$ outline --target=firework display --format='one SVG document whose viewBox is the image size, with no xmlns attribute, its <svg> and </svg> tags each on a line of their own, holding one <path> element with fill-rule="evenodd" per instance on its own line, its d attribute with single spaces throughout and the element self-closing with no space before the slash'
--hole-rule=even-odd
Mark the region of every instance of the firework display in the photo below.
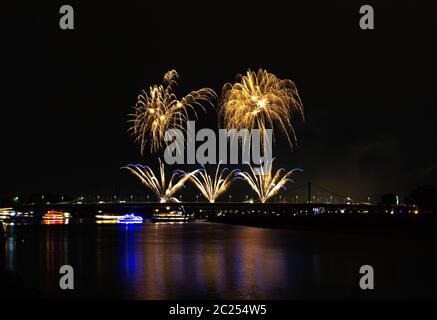
<svg viewBox="0 0 437 320">
<path fill-rule="evenodd" d="M 139 96 L 133 113 L 129 115 L 131 125 L 130 130 L 136 141 L 140 146 L 141 154 L 143 154 L 147 143 L 150 147 L 150 152 L 154 153 L 161 149 L 165 144 L 165 134 L 168 129 L 179 129 L 179 132 L 185 132 L 185 124 L 188 120 L 188 111 L 192 110 L 197 118 L 196 106 L 204 110 L 203 103 L 212 104 L 212 100 L 216 95 L 212 89 L 204 88 L 198 90 L 192 91 L 181 99 L 177 98 L 174 92 L 174 88 L 177 84 L 180 75 L 174 70 L 170 70 L 164 76 L 164 85 L 156 85 L 149 87 L 149 91 L 143 90 Z"/>
<path fill-rule="evenodd" d="M 303 105 L 295 85 L 291 80 L 279 78 L 263 69 L 259 69 L 257 73 L 250 70 L 244 75 L 238 75 L 236 83 L 232 84 L 228 83 L 224 85 L 219 108 L 219 117 L 227 129 L 246 129 L 250 132 L 254 129 L 259 129 L 261 136 L 260 143 L 273 143 L 267 140 L 266 130 L 278 127 L 286 137 L 291 147 L 296 141 L 296 137 L 292 122 L 295 113 L 303 119 Z M 170 70 L 164 76 L 164 85 L 157 85 L 150 87 L 147 93 L 144 89 L 138 98 L 134 114 L 130 114 L 131 130 L 136 140 L 140 144 L 142 155 L 148 143 L 151 152 L 155 152 L 161 149 L 165 144 L 165 135 L 167 130 L 178 129 L 173 132 L 179 133 L 184 141 L 186 132 L 185 125 L 188 120 L 188 111 L 192 110 L 197 117 L 195 105 L 204 110 L 203 103 L 212 104 L 212 100 L 216 95 L 212 89 L 206 88 L 191 92 L 179 101 L 173 91 L 179 77 L 175 70 Z M 297 169 L 286 172 L 283 168 L 272 174 L 272 161 L 267 161 L 264 166 L 260 166 L 260 172 L 255 172 L 254 168 L 249 164 L 250 172 L 241 172 L 237 169 L 226 173 L 227 168 L 220 170 L 220 162 L 217 166 L 214 176 L 209 175 L 204 167 L 188 173 L 178 170 L 174 171 L 168 184 L 166 184 L 164 165 L 160 159 L 160 180 L 149 167 L 140 165 L 129 165 L 123 168 L 127 169 L 138 177 L 146 187 L 153 191 L 161 202 L 178 201 L 174 195 L 184 184 L 188 180 L 192 181 L 195 186 L 210 203 L 214 203 L 218 197 L 228 190 L 235 178 L 245 180 L 258 196 L 260 202 L 264 203 L 277 194 L 290 181 L 289 177 Z M 179 178 L 178 182 L 174 183 L 175 178 Z"/>
<path fill-rule="evenodd" d="M 221 195 L 228 190 L 232 183 L 234 178 L 238 172 L 238 170 L 233 170 L 227 173 L 225 172 L 229 169 L 225 168 L 220 171 L 220 162 L 217 166 L 214 177 L 209 175 L 204 167 L 193 174 L 191 174 L 190 179 L 202 194 L 210 203 L 214 203 L 217 198 Z"/>
<path fill-rule="evenodd" d="M 294 114 L 296 114 L 303 119 L 303 106 L 295 84 L 290 80 L 277 78 L 274 74 L 270 73 L 265 70 L 259 69 L 257 73 L 249 69 L 245 75 L 238 75 L 236 83 L 232 84 L 228 83 L 224 85 L 220 107 L 220 116 L 225 127 L 229 129 L 248 129 L 249 131 L 253 129 L 259 129 L 262 137 L 264 137 L 264 133 L 267 128 L 273 129 L 277 126 L 287 138 L 291 147 L 296 141 L 296 137 L 292 122 Z"/>
<path fill-rule="evenodd" d="M 296 171 L 301 171 L 301 169 L 294 169 L 285 173 L 285 169 L 282 168 L 276 171 L 276 172 L 273 176 L 272 172 L 272 168 L 273 160 L 265 164 L 267 165 L 265 169 L 264 166 L 259 166 L 259 172 L 255 172 L 254 168 L 249 164 L 250 172 L 238 172 L 238 176 L 248 183 L 254 192 L 255 191 L 260 201 L 260 202 L 264 203 L 274 196 L 279 193 L 280 190 L 284 188 L 285 184 L 292 181 L 289 177 Z"/>
<path fill-rule="evenodd" d="M 177 191 L 183 187 L 185 182 L 191 177 L 189 176 L 196 174 L 197 170 L 187 174 L 180 171 L 174 171 L 169 181 L 167 182 L 165 174 L 165 167 L 163 162 L 159 158 L 159 166 L 160 168 L 159 179 L 155 174 L 151 168 L 147 166 L 143 166 L 139 164 L 134 165 L 132 164 L 122 167 L 122 169 L 126 169 L 139 178 L 144 185 L 154 193 L 161 203 L 168 202 L 180 202 L 174 195 Z M 178 178 L 180 179 L 176 182 L 174 181 Z"/>
</svg>

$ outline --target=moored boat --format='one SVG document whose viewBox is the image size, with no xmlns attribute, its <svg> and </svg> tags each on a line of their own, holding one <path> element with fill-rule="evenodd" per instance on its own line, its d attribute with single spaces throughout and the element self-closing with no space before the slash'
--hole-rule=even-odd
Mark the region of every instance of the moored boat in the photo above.
<svg viewBox="0 0 437 320">
<path fill-rule="evenodd" d="M 156 222 L 186 222 L 192 219 L 192 217 L 186 214 L 183 209 L 179 210 L 176 210 L 168 212 L 155 212 L 153 215 L 153 221 Z"/>
<path fill-rule="evenodd" d="M 136 216 L 136 215 L 132 213 L 133 214 L 127 214 L 119 218 L 118 221 L 120 223 L 124 223 L 128 224 L 135 223 L 141 223 L 143 222 L 143 218 L 140 216 Z"/>
<path fill-rule="evenodd" d="M 70 214 L 66 212 L 57 211 L 53 210 L 50 210 L 42 216 L 43 221 L 44 220 L 65 220 L 69 218 L 70 216 Z"/>
<path fill-rule="evenodd" d="M 114 224 L 119 222 L 119 219 L 123 217 L 122 215 L 117 215 L 109 213 L 100 213 L 95 216 L 96 222 L 96 223 L 101 224 Z"/>
</svg>

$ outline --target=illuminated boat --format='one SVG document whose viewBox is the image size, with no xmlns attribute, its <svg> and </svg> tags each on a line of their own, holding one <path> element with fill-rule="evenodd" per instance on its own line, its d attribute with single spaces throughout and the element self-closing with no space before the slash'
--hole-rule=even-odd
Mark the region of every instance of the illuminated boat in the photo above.
<svg viewBox="0 0 437 320">
<path fill-rule="evenodd" d="M 17 212 L 16 215 L 17 218 L 34 218 L 34 213 L 33 211 L 29 211 L 27 212 Z"/>
<path fill-rule="evenodd" d="M 162 212 L 158 212 L 153 214 L 153 221 L 156 222 L 185 222 L 191 220 L 191 217 L 183 212 L 184 211 L 176 210 L 178 211 Z"/>
<path fill-rule="evenodd" d="M 100 213 L 95 216 L 96 219 L 96 223 L 101 224 L 114 224 L 119 222 L 119 219 L 123 217 L 124 216 L 118 215 L 116 215 L 108 213 Z"/>
<path fill-rule="evenodd" d="M 0 220 L 8 220 L 16 215 L 16 211 L 13 210 L 13 208 L 0 208 Z"/>
<path fill-rule="evenodd" d="M 53 210 L 50 210 L 42 216 L 43 220 L 64 220 L 69 218 L 70 216 L 70 214 L 66 212 L 62 212 Z"/>
<path fill-rule="evenodd" d="M 31 221 L 35 219 L 35 216 L 33 211 L 30 211 L 26 212 L 17 212 L 15 218 L 14 216 L 14 221 L 21 222 Z"/>
<path fill-rule="evenodd" d="M 123 217 L 122 215 L 116 215 L 108 213 L 100 213 L 102 214 L 98 214 L 94 217 L 99 220 L 117 220 Z"/>
<path fill-rule="evenodd" d="M 128 224 L 135 223 L 141 223 L 143 222 L 143 218 L 140 216 L 136 216 L 132 213 L 133 214 L 128 214 L 121 217 L 118 220 L 119 223 L 124 223 Z"/>
</svg>

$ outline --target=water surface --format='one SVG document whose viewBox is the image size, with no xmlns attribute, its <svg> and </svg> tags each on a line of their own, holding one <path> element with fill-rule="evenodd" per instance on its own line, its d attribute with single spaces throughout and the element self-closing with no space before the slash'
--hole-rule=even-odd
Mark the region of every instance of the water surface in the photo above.
<svg viewBox="0 0 437 320">
<path fill-rule="evenodd" d="M 160 224 L 146 223 L 139 225 L 95 224 L 41 225 L 7 225 L 7 240 L 4 267 L 45 298 L 115 298 L 138 299 L 187 299 L 191 298 L 250 299 L 341 298 L 396 298 L 437 297 L 434 292 L 437 282 L 436 241 L 428 238 L 409 236 L 358 235 L 308 232 L 228 225 L 204 222 L 180 224 Z M 375 290 L 366 292 L 359 289 L 359 267 L 366 264 L 373 265 L 375 272 Z M 73 266 L 75 273 L 75 289 L 70 291 L 59 290 L 59 267 L 65 264 Z"/>
</svg>

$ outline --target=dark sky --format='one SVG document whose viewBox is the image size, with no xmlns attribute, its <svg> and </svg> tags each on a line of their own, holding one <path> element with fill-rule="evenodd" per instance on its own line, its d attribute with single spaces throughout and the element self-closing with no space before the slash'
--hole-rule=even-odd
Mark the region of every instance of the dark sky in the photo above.
<svg viewBox="0 0 437 320">
<path fill-rule="evenodd" d="M 237 73 L 264 68 L 280 77 L 292 79 L 300 91 L 305 110 L 305 123 L 295 122 L 299 146 L 292 152 L 284 140 L 279 140 L 273 149 L 278 165 L 288 168 L 303 167 L 304 173 L 295 176 L 295 187 L 310 181 L 341 194 L 347 194 L 356 199 L 375 198 L 387 191 L 405 195 L 419 184 L 437 184 L 437 152 L 434 127 L 437 119 L 436 60 L 437 11 L 430 1 L 375 1 L 375 30 L 365 32 L 359 28 L 359 8 L 370 1 L 307 1 L 252 1 L 248 2 L 220 1 L 213 3 L 150 1 L 39 1 L 25 1 L 3 8 L 2 67 L 3 81 L 0 135 L 1 139 L 0 196 L 45 192 L 76 195 L 83 194 L 140 193 L 144 190 L 136 179 L 118 168 L 128 163 L 144 162 L 156 167 L 156 155 L 140 158 L 139 149 L 127 132 L 127 117 L 141 89 L 160 82 L 166 70 L 176 69 L 182 77 L 177 94 L 206 86 L 220 92 L 224 83 L 234 81 Z M 75 10 L 75 30 L 63 31 L 58 27 L 61 4 L 71 4 Z M 212 109 L 200 119 L 203 126 L 217 128 L 217 118 Z"/>
</svg>

